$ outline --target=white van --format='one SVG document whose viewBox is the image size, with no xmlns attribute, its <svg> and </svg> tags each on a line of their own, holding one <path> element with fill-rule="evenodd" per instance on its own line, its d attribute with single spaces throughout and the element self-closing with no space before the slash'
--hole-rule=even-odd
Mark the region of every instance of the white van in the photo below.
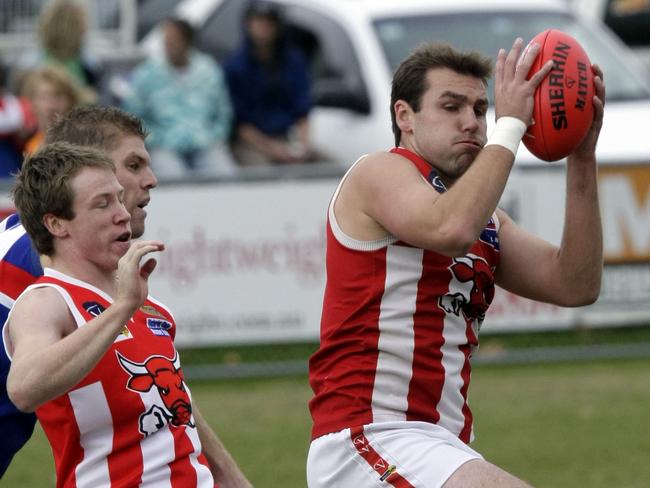
<svg viewBox="0 0 650 488">
<path fill-rule="evenodd" d="M 388 110 L 392 72 L 410 49 L 425 40 L 448 42 L 459 48 L 476 49 L 494 58 L 500 47 L 509 47 L 517 35 L 527 40 L 547 28 L 558 28 L 578 38 L 594 63 L 599 63 L 605 72 L 608 91 L 607 119 L 598 154 L 609 161 L 643 161 L 650 155 L 650 140 L 644 136 L 643 113 L 650 113 L 650 91 L 643 71 L 639 70 L 633 54 L 602 23 L 584 24 L 568 6 L 566 0 L 490 0 L 402 0 L 398 2 L 379 0 L 267 0 L 281 8 L 287 21 L 289 34 L 304 48 L 311 62 L 316 108 L 313 114 L 313 133 L 315 141 L 344 165 L 350 165 L 358 155 L 390 145 L 392 137 Z M 243 0 L 186 0 L 178 3 L 175 11 L 196 26 L 198 46 L 222 61 L 237 48 L 241 35 L 241 17 L 247 3 Z M 145 50 L 161 51 L 160 37 L 155 33 L 144 40 Z M 518 158 L 526 164 L 537 161 L 522 148 Z"/>
</svg>

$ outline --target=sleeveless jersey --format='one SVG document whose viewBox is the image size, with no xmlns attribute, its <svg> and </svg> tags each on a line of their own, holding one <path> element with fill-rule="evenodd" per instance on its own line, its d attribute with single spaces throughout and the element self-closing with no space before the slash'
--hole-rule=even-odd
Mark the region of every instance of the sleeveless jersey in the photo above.
<svg viewBox="0 0 650 488">
<path fill-rule="evenodd" d="M 174 346 L 175 324 L 173 317 L 166 307 L 149 296 L 142 306 L 124 326 L 122 331 L 94 369 L 78 384 L 65 394 L 38 407 L 36 414 L 52 446 L 57 474 L 57 487 L 157 487 L 214 487 L 214 482 L 205 460 L 192 414 L 191 397 L 183 376 L 177 352 Z M 79 328 L 103 312 L 112 302 L 111 297 L 91 285 L 46 267 L 45 275 L 29 288 L 51 287 L 60 292 Z"/>
<path fill-rule="evenodd" d="M 19 295 L 42 274 L 42 270 L 37 253 L 33 247 L 30 239 L 21 223 L 17 214 L 12 214 L 0 223 L 0 329 L 2 329 L 11 308 Z M 14 455 L 26 442 L 31 437 L 36 420 L 35 414 L 19 412 L 8 397 L 6 387 L 7 376 L 10 368 L 10 362 L 5 350 L 3 337 L 0 333 L 0 340 L 2 344 L 0 348 L 0 431 L 2 435 L 2 441 L 0 445 L 0 477 L 2 477 Z"/>
<path fill-rule="evenodd" d="M 337 224 L 333 208 L 345 176 L 330 202 L 327 223 L 326 284 L 321 322 L 320 347 L 310 358 L 309 371 L 310 383 L 315 395 L 309 403 L 313 422 L 312 438 L 349 428 L 386 421 L 421 421 L 433 423 L 445 428 L 467 443 L 472 440 L 472 415 L 466 398 L 470 379 L 470 359 L 478 344 L 478 331 L 494 293 L 494 272 L 499 260 L 498 223 L 495 214 L 465 256 L 454 258 L 414 247 L 391 236 L 375 241 L 358 241 L 344 234 Z M 393 152 L 408 158 L 439 193 L 446 191 L 445 185 L 428 163 L 412 152 L 402 148 L 394 148 Z"/>
</svg>

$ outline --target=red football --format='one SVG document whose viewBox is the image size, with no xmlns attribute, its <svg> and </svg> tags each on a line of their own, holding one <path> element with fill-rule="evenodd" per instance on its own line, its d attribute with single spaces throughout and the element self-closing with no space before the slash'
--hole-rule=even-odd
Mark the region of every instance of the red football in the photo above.
<svg viewBox="0 0 650 488">
<path fill-rule="evenodd" d="M 528 129 L 523 139 L 524 144 L 532 154 L 545 161 L 555 161 L 566 157 L 581 143 L 592 123 L 593 115 L 592 101 L 594 93 L 593 74 L 590 61 L 585 51 L 575 39 L 562 31 L 550 29 L 535 36 L 531 42 L 540 44 L 541 50 L 530 71 L 529 76 L 537 71 L 549 60 L 555 61 L 553 69 L 537 88 L 534 99 L 533 124 Z"/>
</svg>

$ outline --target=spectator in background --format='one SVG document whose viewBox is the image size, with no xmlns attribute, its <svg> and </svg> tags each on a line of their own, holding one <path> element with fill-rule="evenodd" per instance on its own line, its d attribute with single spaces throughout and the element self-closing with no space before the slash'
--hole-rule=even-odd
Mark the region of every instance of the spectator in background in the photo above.
<svg viewBox="0 0 650 488">
<path fill-rule="evenodd" d="M 29 135 L 35 130 L 36 122 L 30 103 L 27 99 L 15 96 L 6 89 L 6 80 L 7 70 L 0 60 L 0 178 L 10 178 L 20 168 L 22 157 L 22 148 Z"/>
<path fill-rule="evenodd" d="M 96 89 L 99 81 L 100 74 L 98 64 L 93 61 L 84 48 L 88 26 L 87 12 L 82 4 L 74 0 L 52 0 L 45 4 L 39 15 L 38 24 L 39 50 L 26 54 L 17 67 L 17 72 L 14 78 L 18 90 L 22 90 L 22 84 L 25 74 L 34 69 L 47 65 L 54 65 L 66 71 L 74 81 L 82 87 Z"/>
<path fill-rule="evenodd" d="M 132 79 L 132 92 L 124 102 L 125 109 L 141 117 L 150 132 L 148 144 L 157 177 L 161 179 L 180 178 L 192 173 L 202 176 L 228 176 L 236 173 L 237 167 L 227 146 L 232 120 L 232 107 L 222 71 L 213 59 L 193 48 L 194 31 L 190 24 L 181 19 L 168 19 L 162 23 L 165 55 L 163 59 L 149 59 L 135 69 Z"/>
<path fill-rule="evenodd" d="M 26 153 L 30 154 L 37 150 L 42 143 L 48 128 L 57 116 L 65 114 L 75 106 L 91 103 L 95 100 L 95 93 L 91 90 L 82 88 L 61 68 L 54 66 L 45 66 L 29 73 L 23 84 L 23 95 L 31 101 L 37 120 L 37 130 L 27 142 L 24 149 Z"/>
<path fill-rule="evenodd" d="M 265 2 L 254 0 L 246 9 L 244 17 L 244 39 L 241 47 L 224 66 L 229 88 L 235 109 L 235 126 L 233 146 L 233 152 L 241 165 L 266 165 L 302 162 L 315 158 L 309 135 L 308 115 L 312 106 L 307 63 L 302 53 L 288 42 L 283 27 L 283 19 L 278 8 Z"/>
</svg>

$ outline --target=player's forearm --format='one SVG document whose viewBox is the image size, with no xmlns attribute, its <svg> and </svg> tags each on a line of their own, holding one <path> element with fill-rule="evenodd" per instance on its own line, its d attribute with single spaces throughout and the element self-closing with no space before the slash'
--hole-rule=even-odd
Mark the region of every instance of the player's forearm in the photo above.
<svg viewBox="0 0 650 488">
<path fill-rule="evenodd" d="M 193 403 L 193 412 L 202 447 L 202 451 L 208 461 L 212 473 L 215 481 L 219 483 L 220 488 L 250 488 L 252 486 L 223 445 L 220 440 L 202 416 L 195 403 Z"/>
<path fill-rule="evenodd" d="M 591 303 L 597 299 L 600 290 L 603 264 L 603 245 L 602 228 L 598 198 L 597 177 L 597 168 L 594 160 L 583 160 L 569 159 L 567 173 L 567 195 L 564 230 L 558 258 L 558 269 L 562 271 L 563 287 L 572 301 L 571 305 L 582 305 Z"/>
<path fill-rule="evenodd" d="M 38 351 L 23 354 L 17 351 L 13 358 L 7 382 L 8 393 L 13 403 L 22 411 L 31 412 L 44 403 L 58 397 L 68 391 L 82 380 L 94 368 L 122 330 L 134 312 L 132 306 L 116 302 L 99 316 L 60 340 Z"/>
<path fill-rule="evenodd" d="M 436 201 L 437 212 L 444 217 L 440 219 L 441 225 L 456 226 L 447 232 L 442 229 L 441 233 L 449 235 L 449 244 L 458 246 L 456 254 L 465 254 L 469 248 L 476 240 L 485 227 L 496 208 L 505 188 L 513 163 L 514 158 L 508 150 L 497 146 L 489 146 L 482 151 L 468 170 L 453 186 L 449 191 L 443 194 Z"/>
</svg>

